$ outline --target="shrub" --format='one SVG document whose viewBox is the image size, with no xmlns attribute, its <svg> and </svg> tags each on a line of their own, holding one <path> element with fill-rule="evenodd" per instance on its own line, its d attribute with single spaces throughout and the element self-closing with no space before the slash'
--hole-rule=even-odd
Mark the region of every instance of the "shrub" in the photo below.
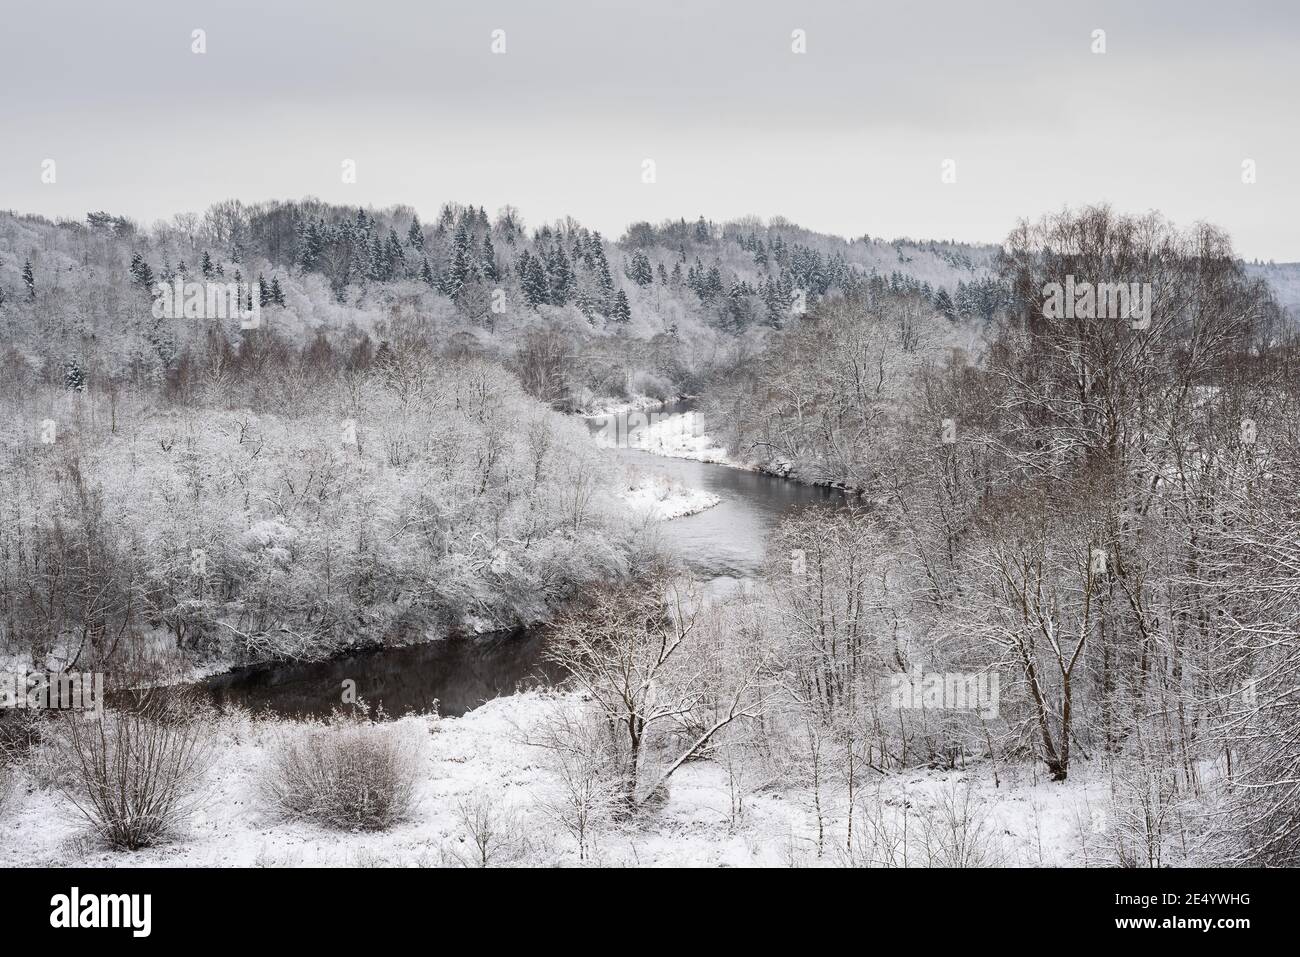
<svg viewBox="0 0 1300 957">
<path fill-rule="evenodd" d="M 88 720 L 84 714 L 62 714 L 49 757 L 65 772 L 58 776 L 56 787 L 108 844 L 117 849 L 136 849 L 161 843 L 182 824 L 201 797 L 201 785 L 212 741 L 210 708 L 189 695 L 146 691 L 133 705 Z"/>
<path fill-rule="evenodd" d="M 463 834 L 462 841 L 467 837 L 472 850 L 467 856 L 450 849 L 453 859 L 462 866 L 484 868 L 518 861 L 526 853 L 527 845 L 518 815 L 489 792 L 481 790 L 458 801 L 456 815 Z"/>
<path fill-rule="evenodd" d="M 262 790 L 266 799 L 287 816 L 346 830 L 384 830 L 408 817 L 413 809 L 418 765 L 418 742 L 403 726 L 370 721 L 359 711 L 346 714 L 338 712 L 328 722 L 312 722 L 287 729 L 273 744 Z"/>
</svg>

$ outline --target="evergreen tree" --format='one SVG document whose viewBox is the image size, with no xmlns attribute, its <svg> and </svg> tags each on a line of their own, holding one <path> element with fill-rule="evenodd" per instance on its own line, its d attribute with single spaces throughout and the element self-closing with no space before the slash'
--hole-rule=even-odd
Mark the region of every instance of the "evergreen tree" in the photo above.
<svg viewBox="0 0 1300 957">
<path fill-rule="evenodd" d="M 552 248 L 548 266 L 550 285 L 550 300 L 553 304 L 561 306 L 566 304 L 572 296 L 572 289 L 574 278 L 569 262 L 561 242 L 557 239 Z"/>
<path fill-rule="evenodd" d="M 450 297 L 455 298 L 464 286 L 471 273 L 471 262 L 467 245 L 454 245 L 452 261 L 443 282 L 443 292 Z"/>
<path fill-rule="evenodd" d="M 607 260 L 601 257 L 598 262 L 599 271 L 597 276 L 597 280 L 602 302 L 608 304 L 613 296 L 614 290 L 614 285 L 611 273 L 609 269 Z"/>
<path fill-rule="evenodd" d="M 538 256 L 531 256 L 528 261 L 526 273 L 522 284 L 525 300 L 534 307 L 547 302 L 549 289 L 548 279 Z"/>
<path fill-rule="evenodd" d="M 382 281 L 387 278 L 387 263 L 384 244 L 378 235 L 371 234 L 368 244 L 368 255 L 367 278 L 373 281 Z"/>
<path fill-rule="evenodd" d="M 955 308 L 951 298 L 946 290 L 941 288 L 935 298 L 934 303 L 936 311 L 951 321 L 956 319 Z"/>
<path fill-rule="evenodd" d="M 388 239 L 384 250 L 385 270 L 385 278 L 390 279 L 396 278 L 405 272 L 405 259 L 399 239 L 395 231 L 390 228 Z"/>
<path fill-rule="evenodd" d="M 418 250 L 423 251 L 424 247 L 424 241 L 423 230 L 419 220 L 418 215 L 415 215 L 408 230 L 407 239 L 407 244 L 412 248 Z"/>
<path fill-rule="evenodd" d="M 644 251 L 638 249 L 634 254 L 626 271 L 629 278 L 641 286 L 648 286 L 653 280 L 653 273 L 649 260 Z"/>
<path fill-rule="evenodd" d="M 205 280 L 211 280 L 214 274 L 213 269 L 213 264 L 209 252 L 205 250 L 201 260 L 201 271 L 202 275 Z"/>
<path fill-rule="evenodd" d="M 625 324 L 630 320 L 631 316 L 630 306 L 625 292 L 621 288 L 616 294 L 611 312 L 611 316 L 612 320 L 621 324 Z"/>
<path fill-rule="evenodd" d="M 325 241 L 323 233 L 323 227 L 310 220 L 305 223 L 300 241 L 299 263 L 304 270 L 311 270 L 318 267 L 324 247 Z"/>
<path fill-rule="evenodd" d="M 709 271 L 702 281 L 699 294 L 702 302 L 708 303 L 716 301 L 723 293 L 724 288 L 719 267 L 715 264 Z"/>
<path fill-rule="evenodd" d="M 86 380 L 84 370 L 79 359 L 73 357 L 66 362 L 64 368 L 64 378 L 65 388 L 72 391 L 80 392 L 84 391 Z"/>
<path fill-rule="evenodd" d="M 133 255 L 130 266 L 130 271 L 133 283 L 146 290 L 150 290 L 154 284 L 154 276 L 152 270 L 139 252 Z"/>
<path fill-rule="evenodd" d="M 422 260 L 420 275 L 421 280 L 431 287 L 436 287 L 435 279 L 428 258 L 424 257 Z"/>
<path fill-rule="evenodd" d="M 272 303 L 272 298 L 270 288 L 266 282 L 263 274 L 259 273 L 257 278 L 258 290 L 258 303 L 260 307 L 266 307 Z M 250 301 L 251 299 L 251 289 L 250 291 Z"/>
<path fill-rule="evenodd" d="M 489 282 L 497 282 L 501 278 L 496 262 L 494 249 L 489 233 L 484 233 L 481 257 L 481 269 L 484 276 Z"/>
<path fill-rule="evenodd" d="M 347 303 L 347 288 L 351 280 L 353 266 L 351 253 L 344 255 L 344 259 L 331 278 L 331 287 L 334 293 L 336 302 L 342 305 Z"/>
<path fill-rule="evenodd" d="M 273 276 L 271 287 L 270 298 L 273 303 L 278 306 L 285 306 L 285 301 L 282 289 L 277 277 Z"/>
<path fill-rule="evenodd" d="M 470 248 L 470 236 L 466 215 L 462 215 L 452 242 L 452 257 L 450 266 L 443 280 L 443 293 L 453 298 L 458 295 L 471 273 L 473 257 Z"/>
</svg>

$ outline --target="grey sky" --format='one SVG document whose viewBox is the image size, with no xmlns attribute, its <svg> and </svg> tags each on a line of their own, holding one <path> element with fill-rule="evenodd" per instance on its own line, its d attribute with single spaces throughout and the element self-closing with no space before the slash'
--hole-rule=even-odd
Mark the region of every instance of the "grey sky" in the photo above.
<svg viewBox="0 0 1300 957">
<path fill-rule="evenodd" d="M 351 205 L 409 203 L 431 218 L 443 200 L 517 206 L 531 225 L 568 214 L 615 237 L 634 219 L 782 214 L 809 227 L 840 234 L 999 241 L 1017 218 L 1098 199 L 1135 212 L 1157 207 L 1181 224 L 1204 218 L 1229 229 L 1242 256 L 1300 261 L 1300 130 L 1295 103 L 1300 77 L 1300 5 L 1293 2 L 915 3 L 528 0 L 445 4 L 405 0 L 257 2 L 43 0 L 5 4 L 0 52 L 0 208 L 80 217 L 91 207 L 126 213 L 147 222 L 221 199 L 318 197 Z M 190 53 L 194 28 L 207 30 L 207 54 Z M 1106 29 L 1107 53 L 1090 53 L 1091 31 Z M 491 31 L 506 30 L 507 54 L 491 54 Z M 957 183 L 940 183 L 941 162 L 957 161 Z M 791 53 L 791 30 L 807 33 L 807 54 Z M 340 182 L 345 157 L 357 161 L 357 183 Z M 1241 162 L 1257 162 L 1258 183 L 1241 183 Z M 57 161 L 57 183 L 41 183 L 41 162 Z M 641 183 L 642 160 L 656 162 L 657 183 Z"/>
</svg>

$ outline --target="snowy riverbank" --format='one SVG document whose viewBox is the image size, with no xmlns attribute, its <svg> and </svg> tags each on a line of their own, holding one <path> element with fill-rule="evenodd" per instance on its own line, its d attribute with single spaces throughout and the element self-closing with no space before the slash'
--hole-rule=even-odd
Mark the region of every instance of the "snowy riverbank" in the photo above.
<svg viewBox="0 0 1300 957">
<path fill-rule="evenodd" d="M 97 843 L 56 792 L 23 775 L 0 820 L 0 866 L 50 865 L 119 866 L 400 866 L 468 864 L 476 853 L 461 808 L 491 801 L 507 833 L 496 864 L 577 865 L 575 844 L 551 811 L 560 788 L 546 750 L 531 743 L 553 710 L 579 706 L 576 696 L 531 692 L 497 699 L 459 719 L 409 716 L 397 722 L 416 744 L 419 774 L 413 817 L 385 832 L 341 832 L 279 818 L 257 791 L 265 776 L 270 746 L 286 723 L 229 713 L 216 721 L 214 750 L 201 809 L 169 844 L 133 852 L 112 852 Z M 818 815 L 807 789 L 785 780 L 767 780 L 709 759 L 689 762 L 675 775 L 666 803 L 639 816 L 635 824 L 602 826 L 594 842 L 593 863 L 610 866 L 820 866 L 848 864 L 844 794 L 821 794 L 821 848 L 818 852 Z M 1068 784 L 1053 784 L 1031 766 L 999 767 L 1000 787 L 994 787 L 992 768 L 982 763 L 964 771 L 913 771 L 872 779 L 861 788 L 854 833 L 864 836 L 877 825 L 899 833 L 905 822 L 919 841 L 926 827 L 937 828 L 956 799 L 995 859 L 1008 865 L 1043 866 L 1092 863 L 1106 818 L 1098 815 L 1108 794 L 1104 782 L 1073 774 Z M 925 846 L 916 844 L 907 865 L 924 866 Z"/>
</svg>

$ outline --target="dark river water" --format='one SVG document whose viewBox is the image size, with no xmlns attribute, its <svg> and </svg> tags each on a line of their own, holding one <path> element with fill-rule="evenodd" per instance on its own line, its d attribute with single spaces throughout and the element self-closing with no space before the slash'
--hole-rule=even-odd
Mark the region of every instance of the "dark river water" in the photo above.
<svg viewBox="0 0 1300 957">
<path fill-rule="evenodd" d="M 558 679 L 559 675 L 542 655 L 543 637 L 539 629 L 446 639 L 397 648 L 371 649 L 321 662 L 256 665 L 215 676 L 205 683 L 217 706 L 236 705 L 255 711 L 267 709 L 277 714 L 295 718 L 327 716 L 335 707 L 344 707 L 344 690 L 351 691 L 373 709 L 380 704 L 389 717 L 436 710 L 442 716 L 457 717 L 491 699 Z"/>
<path fill-rule="evenodd" d="M 218 705 L 236 704 L 255 711 L 266 709 L 290 717 L 322 716 L 341 705 L 345 682 L 355 682 L 355 694 L 373 706 L 381 703 L 389 717 L 433 710 L 444 716 L 459 716 L 489 700 L 558 678 L 543 657 L 543 640 L 539 629 L 511 633 L 441 640 L 402 648 L 370 650 L 322 662 L 255 666 L 216 676 L 204 683 Z M 685 561 L 695 575 L 720 591 L 759 573 L 764 562 L 768 537 L 781 518 L 796 508 L 831 505 L 845 500 L 842 493 L 726 466 L 661 456 L 630 448 L 611 448 L 607 452 L 635 470 L 665 476 L 689 489 L 703 489 L 720 497 L 720 503 L 704 512 L 660 524 L 663 543 Z M 690 407 L 680 404 L 662 410 L 671 413 L 685 411 Z M 604 427 L 602 421 L 588 420 L 594 433 Z"/>
</svg>

